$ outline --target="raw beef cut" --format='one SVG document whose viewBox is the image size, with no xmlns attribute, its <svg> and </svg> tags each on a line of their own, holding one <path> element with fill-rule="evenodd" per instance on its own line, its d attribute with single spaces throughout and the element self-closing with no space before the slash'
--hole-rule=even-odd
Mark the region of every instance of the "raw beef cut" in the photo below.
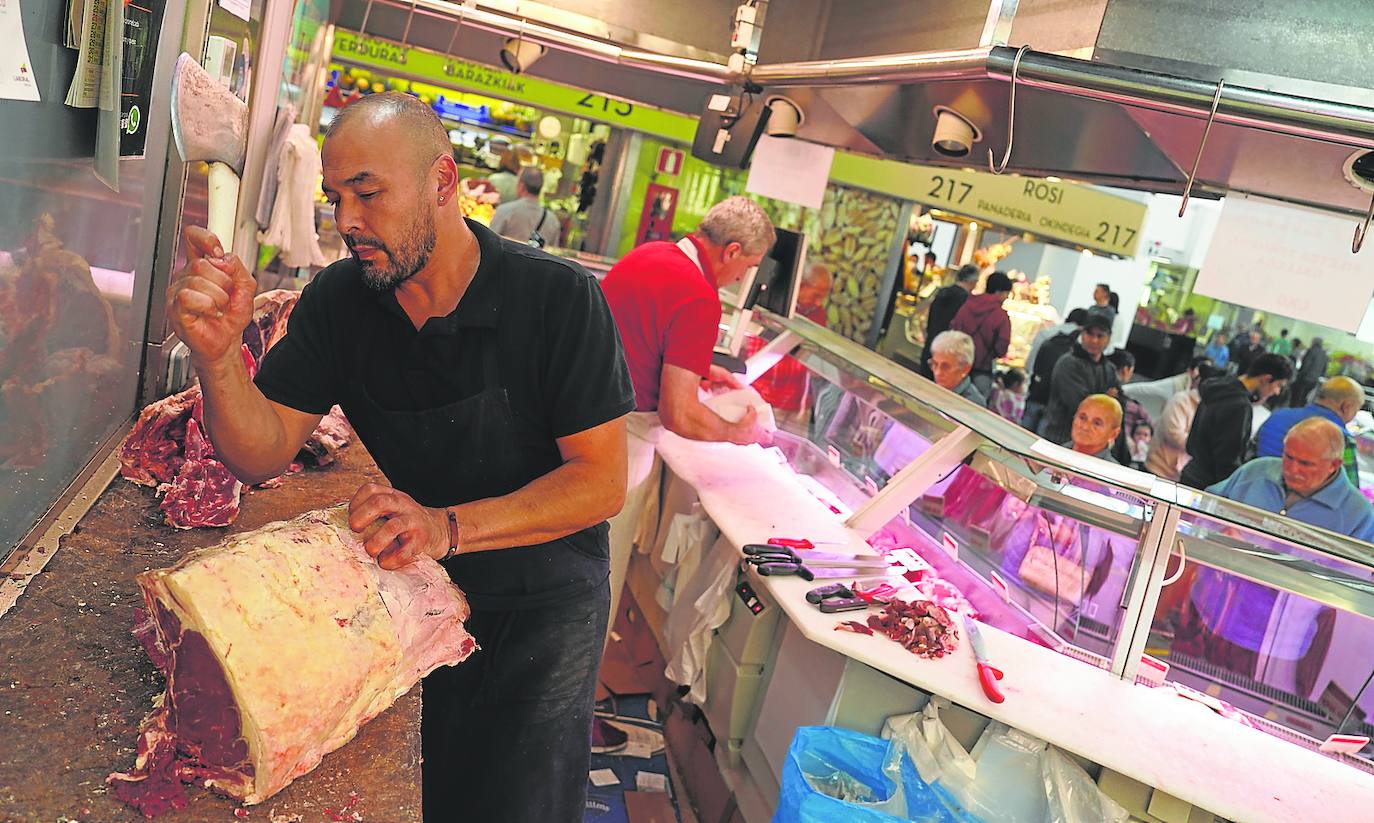
<svg viewBox="0 0 1374 823">
<path fill-rule="evenodd" d="M 107 778 L 117 796 L 150 817 L 188 802 L 182 783 L 197 783 L 249 804 L 259 803 L 317 766 L 323 756 L 351 740 L 360 726 L 383 711 L 433 669 L 465 660 L 478 646 L 462 624 L 470 612 L 464 597 L 437 563 L 425 557 L 395 572 L 380 569 L 348 526 L 345 508 L 336 506 L 228 538 L 217 546 L 196 552 L 171 568 L 138 575 L 145 602 L 134 631 L 166 678 L 166 688 L 141 726 L 135 768 Z"/>
</svg>

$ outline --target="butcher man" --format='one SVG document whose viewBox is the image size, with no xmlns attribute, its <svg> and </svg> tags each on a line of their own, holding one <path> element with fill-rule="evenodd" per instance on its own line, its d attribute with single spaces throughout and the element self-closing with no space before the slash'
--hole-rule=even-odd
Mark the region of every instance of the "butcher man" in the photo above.
<svg viewBox="0 0 1374 823">
<path fill-rule="evenodd" d="M 658 436 L 665 429 L 690 440 L 751 444 L 767 438 L 752 407 L 738 422 L 727 421 L 699 400 L 698 387 L 703 379 L 734 387 L 741 385 L 734 377 L 711 361 L 723 312 L 717 288 L 739 283 L 751 268 L 758 266 L 776 237 L 771 221 L 755 201 L 736 195 L 713 206 L 698 224 L 697 230 L 676 243 L 657 241 L 640 245 L 615 264 L 601 284 L 625 347 L 638 410 L 628 420 L 628 490 L 624 508 L 610 523 L 612 620 L 629 563 L 632 544 L 649 487 Z M 627 734 L 599 718 L 593 726 L 593 752 L 612 752 L 626 745 Z"/>
<path fill-rule="evenodd" d="M 425 555 L 440 561 L 471 602 L 469 628 L 482 650 L 460 666 L 440 668 L 423 681 L 423 808 L 426 821 L 580 821 L 583 817 L 594 689 L 609 608 L 607 519 L 621 508 L 626 486 L 626 415 L 636 404 L 614 321 L 595 280 L 578 266 L 510 241 L 462 217 L 457 200 L 459 178 L 445 129 L 429 107 L 408 95 L 376 94 L 349 105 L 331 123 L 323 147 L 323 187 L 351 256 L 325 269 L 305 288 L 289 320 L 287 335 L 265 357 L 254 381 L 238 356 L 240 335 L 250 318 L 256 283 L 236 257 L 224 253 L 217 238 L 198 228 L 187 229 L 189 260 L 168 289 L 168 315 L 176 333 L 189 348 L 205 394 L 205 422 L 219 458 L 246 483 L 280 475 L 331 404 L 339 403 L 389 482 L 363 484 L 349 503 L 349 523 L 382 568 L 398 568 Z"/>
</svg>

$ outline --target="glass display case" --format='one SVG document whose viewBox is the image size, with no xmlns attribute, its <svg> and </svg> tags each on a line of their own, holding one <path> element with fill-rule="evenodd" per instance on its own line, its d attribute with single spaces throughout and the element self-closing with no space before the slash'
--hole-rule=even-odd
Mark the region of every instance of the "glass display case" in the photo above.
<svg viewBox="0 0 1374 823">
<path fill-rule="evenodd" d="M 756 312 L 763 350 L 794 361 L 778 368 L 805 399 L 799 411 L 780 415 L 776 446 L 800 478 L 880 549 L 911 547 L 935 572 L 934 596 L 969 605 L 984 622 L 1145 687 L 1162 682 L 1226 716 L 1314 749 L 1334 733 L 1372 735 L 1374 663 L 1366 651 L 1374 640 L 1374 546 L 1058 447 L 813 323 Z M 1361 768 L 1371 768 L 1365 754 L 1330 754 Z M 769 391 L 772 369 L 756 382 Z"/>
</svg>

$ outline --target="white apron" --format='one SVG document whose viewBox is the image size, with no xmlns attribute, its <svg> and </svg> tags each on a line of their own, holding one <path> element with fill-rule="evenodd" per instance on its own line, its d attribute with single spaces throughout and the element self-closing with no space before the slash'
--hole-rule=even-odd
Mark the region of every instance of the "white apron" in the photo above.
<svg viewBox="0 0 1374 823">
<path fill-rule="evenodd" d="M 627 439 L 628 473 L 625 503 L 620 512 L 609 520 L 611 620 L 608 624 L 608 633 L 615 620 L 630 558 L 638 536 L 642 530 L 641 522 L 647 502 L 657 488 L 660 474 L 658 459 L 655 447 L 663 431 L 658 414 L 654 412 L 632 412 L 627 417 Z"/>
</svg>

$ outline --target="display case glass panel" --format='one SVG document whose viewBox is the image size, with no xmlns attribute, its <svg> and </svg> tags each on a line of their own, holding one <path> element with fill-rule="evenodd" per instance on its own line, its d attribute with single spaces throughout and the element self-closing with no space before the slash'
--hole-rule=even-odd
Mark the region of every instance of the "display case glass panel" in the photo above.
<svg viewBox="0 0 1374 823">
<path fill-rule="evenodd" d="M 1188 493 L 1189 509 L 1182 512 L 1169 572 L 1151 622 L 1146 653 L 1169 663 L 1168 680 L 1220 700 L 1246 714 L 1239 720 L 1313 747 L 1334 733 L 1374 736 L 1374 687 L 1374 655 L 1374 584 L 1371 580 L 1374 551 L 1370 546 L 1276 515 L 1208 495 Z"/>
</svg>

